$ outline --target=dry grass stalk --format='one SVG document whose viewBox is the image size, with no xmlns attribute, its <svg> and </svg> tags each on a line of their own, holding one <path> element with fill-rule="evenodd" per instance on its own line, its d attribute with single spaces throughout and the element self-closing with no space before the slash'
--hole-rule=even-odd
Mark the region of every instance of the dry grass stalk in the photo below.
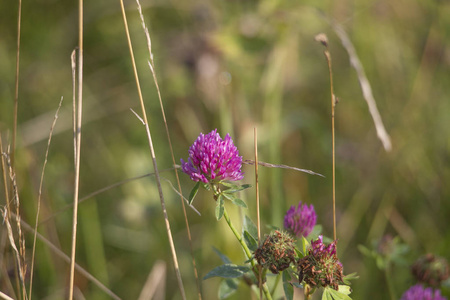
<svg viewBox="0 0 450 300">
<path fill-rule="evenodd" d="M 7 211 L 6 216 L 9 220 L 10 216 L 10 206 L 9 187 L 10 185 L 8 180 L 9 176 L 7 174 L 7 164 L 6 159 L 7 155 L 3 152 L 2 138 L 0 133 L 0 156 L 2 167 L 3 180 Z M 3 267 L 3 263 L 5 259 L 7 239 L 4 232 L 8 230 L 2 227 L 1 237 L 0 252 L 0 267 L 2 274 L 5 279 L 5 282 L 8 286 L 10 291 L 14 294 L 12 297 L 17 298 L 14 293 L 14 287 L 9 279 L 9 275 L 5 268 Z M 17 269 L 15 269 L 15 273 L 17 274 Z"/>
<path fill-rule="evenodd" d="M 33 227 L 26 223 L 25 221 L 21 220 L 21 224 L 24 230 L 34 233 L 36 233 L 37 238 L 45 244 L 52 251 L 66 262 L 70 264 L 72 260 L 71 258 L 52 243 L 39 233 L 34 231 Z M 74 269 L 80 274 L 88 279 L 100 289 L 113 299 L 120 300 L 121 298 L 115 294 L 92 275 L 83 268 L 76 263 L 74 263 Z"/>
<path fill-rule="evenodd" d="M 255 181 L 256 197 L 257 219 L 257 229 L 258 241 L 258 245 L 260 245 L 261 241 L 261 233 L 260 212 L 260 207 L 259 190 L 258 169 L 258 157 L 257 136 L 257 129 L 255 126 L 254 131 L 254 141 L 255 171 Z M 261 300 L 263 296 L 262 281 L 262 267 L 259 263 L 258 266 L 258 278 L 259 292 L 260 290 L 259 296 Z"/>
<path fill-rule="evenodd" d="M 336 226 L 336 212 L 335 205 L 336 201 L 335 192 L 336 189 L 335 184 L 335 108 L 337 101 L 334 92 L 331 56 L 329 51 L 328 40 L 327 36 L 322 33 L 316 36 L 315 39 L 319 42 L 325 47 L 324 54 L 326 58 L 329 71 L 330 85 L 331 107 L 332 134 L 332 199 L 333 221 L 333 237 L 335 241 L 337 239 Z"/>
<path fill-rule="evenodd" d="M 167 274 L 166 269 L 166 264 L 164 261 L 158 260 L 154 265 L 151 271 L 148 276 L 145 284 L 139 296 L 138 300 L 150 300 L 152 299 L 157 300 L 161 300 L 165 298 L 165 285 L 166 287 L 165 279 Z"/>
<path fill-rule="evenodd" d="M 281 164 L 275 164 L 259 161 L 258 160 L 257 164 L 264 167 L 275 168 L 289 169 L 292 170 L 307 173 L 313 175 L 322 176 L 320 177 L 325 177 L 325 176 L 319 173 L 314 172 L 310 170 L 304 169 L 299 168 L 285 165 Z M 251 160 L 245 160 L 242 162 L 243 164 L 254 165 L 255 163 L 255 161 Z"/>
<path fill-rule="evenodd" d="M 154 169 L 161 205 L 165 221 L 167 235 L 168 235 L 169 242 L 175 270 L 177 278 L 178 285 L 181 293 L 182 299 L 186 299 L 186 297 L 179 267 L 175 248 L 170 228 L 170 224 L 165 206 L 165 202 L 163 194 L 155 155 L 153 145 L 150 129 L 148 123 L 145 106 L 142 94 L 136 65 L 130 36 L 129 32 L 127 19 L 123 2 L 123 0 L 120 1 L 121 8 L 130 54 L 133 69 L 142 113 L 144 124 L 146 131 Z"/>
<path fill-rule="evenodd" d="M 79 35 L 79 41 L 77 73 L 78 77 L 77 83 L 77 101 L 76 105 L 74 103 L 74 109 L 76 107 L 76 123 L 73 129 L 74 135 L 75 168 L 74 192 L 74 196 L 73 200 L 74 206 L 72 224 L 72 239 L 71 258 L 70 271 L 69 294 L 69 300 L 73 299 L 74 278 L 76 243 L 77 228 L 78 208 L 79 186 L 80 161 L 81 149 L 81 133 L 82 109 L 83 65 L 83 0 L 78 0 L 79 8 L 79 27 L 78 31 Z"/>
<path fill-rule="evenodd" d="M 176 165 L 173 148 L 171 140 L 167 122 L 163 103 L 155 70 L 150 36 L 149 31 L 146 25 L 139 0 L 136 0 L 141 21 L 141 24 L 143 28 L 146 38 L 150 60 L 148 62 L 149 68 L 150 68 L 157 91 L 160 106 L 167 136 L 173 165 Z M 201 293 L 200 282 L 196 265 L 192 243 L 192 240 L 189 223 L 186 211 L 186 208 L 183 200 L 182 191 L 177 168 L 174 169 L 174 170 L 181 202 L 186 226 L 190 250 L 194 272 L 194 274 L 197 286 L 198 298 L 201 300 L 202 298 Z"/>
<path fill-rule="evenodd" d="M 21 226 L 20 207 L 20 201 L 18 193 L 15 171 L 12 168 L 10 158 L 7 154 L 2 153 L 2 161 L 5 162 L 9 170 L 9 177 L 12 187 L 13 201 L 8 203 L 3 209 L 0 209 L 4 222 L 6 225 L 9 241 L 15 255 L 19 277 L 22 296 L 23 299 L 28 299 L 26 292 L 25 286 L 25 282 L 27 266 L 25 262 L 26 255 L 25 250 L 25 241 Z M 16 223 L 17 236 L 18 242 L 18 248 L 15 241 L 14 233 L 11 224 L 11 220 L 13 205 L 15 209 L 15 213 L 14 215 Z"/>
<path fill-rule="evenodd" d="M 19 82 L 19 71 L 20 53 L 20 49 L 21 27 L 21 16 L 22 4 L 22 0 L 19 0 L 18 12 L 17 25 L 17 38 L 16 59 L 16 63 L 15 86 L 15 94 L 14 103 L 13 124 L 12 145 L 11 160 L 11 164 L 14 170 L 14 162 L 16 143 L 17 130 L 18 108 L 18 104 Z"/>
<path fill-rule="evenodd" d="M 35 256 L 37 232 L 37 230 L 39 219 L 40 208 L 42 192 L 42 188 L 44 179 L 45 168 L 48 160 L 48 155 L 53 132 L 63 100 L 62 96 L 55 114 L 54 120 L 51 126 L 45 156 L 40 182 L 38 194 L 36 217 L 34 232 L 33 244 L 32 251 L 32 255 L 30 273 L 29 294 L 30 300 L 31 300 L 32 296 L 33 276 Z"/>
<path fill-rule="evenodd" d="M 338 24 L 334 22 L 330 22 L 333 29 L 341 41 L 342 44 L 346 50 L 350 58 L 350 62 L 357 74 L 358 79 L 362 90 L 364 99 L 365 99 L 367 104 L 375 126 L 378 137 L 381 141 L 386 152 L 392 150 L 392 145 L 390 137 L 385 128 L 383 123 L 374 98 L 372 91 L 371 86 L 365 74 L 364 69 L 359 59 L 355 49 L 347 34 L 343 28 Z"/>
<path fill-rule="evenodd" d="M 2 299 L 9 300 L 14 300 L 14 299 L 5 294 L 0 291 L 0 296 Z"/>
</svg>

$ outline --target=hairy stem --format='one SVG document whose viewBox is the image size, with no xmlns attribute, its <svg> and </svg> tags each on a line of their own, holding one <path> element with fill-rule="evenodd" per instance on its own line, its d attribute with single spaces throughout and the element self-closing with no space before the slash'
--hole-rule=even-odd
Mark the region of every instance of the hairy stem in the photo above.
<svg viewBox="0 0 450 300">
<path fill-rule="evenodd" d="M 237 230 L 232 223 L 226 209 L 224 209 L 224 213 L 223 215 L 228 225 L 235 236 L 239 242 L 251 264 L 253 272 L 255 272 L 256 278 L 260 277 L 258 276 L 259 273 L 258 268 L 256 262 L 254 258 L 252 258 L 252 254 L 239 232 Z M 266 282 L 265 281 L 262 285 L 263 292 L 266 298 L 266 299 L 271 300 L 272 298 Z"/>
</svg>

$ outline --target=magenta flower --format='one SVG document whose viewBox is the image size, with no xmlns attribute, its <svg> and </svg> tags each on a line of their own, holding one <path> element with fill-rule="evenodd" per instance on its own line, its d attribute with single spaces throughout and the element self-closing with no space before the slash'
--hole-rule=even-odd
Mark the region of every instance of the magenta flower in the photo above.
<svg viewBox="0 0 450 300">
<path fill-rule="evenodd" d="M 293 206 L 286 212 L 284 219 L 284 227 L 289 231 L 294 234 L 298 237 L 302 236 L 307 237 L 311 232 L 316 223 L 317 217 L 313 205 L 308 206 L 307 204 L 304 204 L 300 201 L 297 207 Z"/>
<path fill-rule="evenodd" d="M 417 284 L 408 289 L 402 296 L 400 300 L 447 300 L 447 298 L 441 295 L 440 290 L 433 290 L 433 288 L 424 288 L 421 284 Z"/>
<path fill-rule="evenodd" d="M 316 241 L 311 241 L 311 247 L 310 254 L 311 254 L 316 257 L 323 256 L 331 256 L 336 255 L 336 241 L 334 241 L 330 244 L 327 247 L 323 242 L 323 237 L 321 234 Z"/>
<path fill-rule="evenodd" d="M 205 183 L 216 182 L 224 180 L 236 181 L 243 179 L 242 164 L 242 159 L 229 134 L 226 135 L 224 139 L 222 139 L 216 129 L 205 135 L 202 132 L 197 139 L 189 149 L 189 155 L 187 163 L 181 158 L 182 171 L 190 176 L 191 179 L 196 182 L 201 181 Z"/>
</svg>

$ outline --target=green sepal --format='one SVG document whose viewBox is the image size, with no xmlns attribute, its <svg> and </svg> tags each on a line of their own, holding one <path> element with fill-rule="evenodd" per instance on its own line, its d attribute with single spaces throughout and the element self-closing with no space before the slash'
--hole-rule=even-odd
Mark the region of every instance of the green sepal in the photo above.
<svg viewBox="0 0 450 300">
<path fill-rule="evenodd" d="M 235 278 L 240 277 L 246 273 L 250 270 L 248 267 L 244 266 L 240 266 L 233 264 L 225 264 L 215 268 L 203 277 L 203 281 L 212 277 L 231 278 Z"/>
<path fill-rule="evenodd" d="M 211 185 L 208 183 L 200 182 L 199 180 L 199 182 L 203 188 L 207 190 L 208 191 L 212 190 L 211 189 Z"/>
<path fill-rule="evenodd" d="M 216 219 L 219 220 L 223 217 L 224 211 L 224 199 L 222 194 L 219 194 L 217 201 L 216 207 L 215 211 Z"/>
<path fill-rule="evenodd" d="M 227 182 L 221 182 L 221 184 L 229 188 L 225 190 L 222 192 L 229 194 L 235 193 L 249 188 L 253 185 L 248 184 L 238 185 Z"/>
<path fill-rule="evenodd" d="M 244 230 L 244 235 L 243 233 L 244 239 L 244 240 L 246 244 L 251 251 L 255 251 L 258 247 L 258 244 L 256 240 L 248 231 Z"/>
<path fill-rule="evenodd" d="M 188 201 L 189 205 L 191 205 L 194 199 L 198 192 L 200 186 L 200 182 L 201 181 L 197 182 L 191 191 L 189 195 Z"/>
<path fill-rule="evenodd" d="M 344 284 L 349 285 L 351 284 L 351 280 L 355 280 L 360 278 L 359 277 L 356 272 L 349 274 L 344 276 L 343 279 Z"/>
<path fill-rule="evenodd" d="M 241 207 L 246 208 L 248 208 L 247 207 L 246 203 L 242 200 L 238 198 L 237 198 L 233 195 L 232 194 L 228 194 L 224 191 L 222 194 L 223 196 L 229 200 L 234 204 Z"/>
<path fill-rule="evenodd" d="M 229 279 L 231 278 L 222 280 L 219 286 L 218 293 L 218 298 L 222 300 L 227 298 L 234 294 L 237 290 L 238 288 L 239 280 L 237 279 Z"/>
</svg>

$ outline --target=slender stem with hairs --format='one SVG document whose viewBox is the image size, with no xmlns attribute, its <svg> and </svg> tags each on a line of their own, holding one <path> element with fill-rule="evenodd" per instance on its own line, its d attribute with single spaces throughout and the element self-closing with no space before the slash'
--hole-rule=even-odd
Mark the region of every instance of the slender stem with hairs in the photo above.
<svg viewBox="0 0 450 300">
<path fill-rule="evenodd" d="M 252 258 L 252 254 L 239 232 L 237 230 L 232 223 L 226 209 L 224 207 L 224 212 L 223 216 L 228 225 L 235 236 L 239 242 L 244 251 L 252 266 L 253 271 L 257 277 L 259 277 L 259 273 L 258 269 L 257 264 L 254 258 Z M 271 300 L 272 298 L 266 282 L 265 281 L 262 285 L 263 292 L 266 298 L 266 299 Z"/>
</svg>

